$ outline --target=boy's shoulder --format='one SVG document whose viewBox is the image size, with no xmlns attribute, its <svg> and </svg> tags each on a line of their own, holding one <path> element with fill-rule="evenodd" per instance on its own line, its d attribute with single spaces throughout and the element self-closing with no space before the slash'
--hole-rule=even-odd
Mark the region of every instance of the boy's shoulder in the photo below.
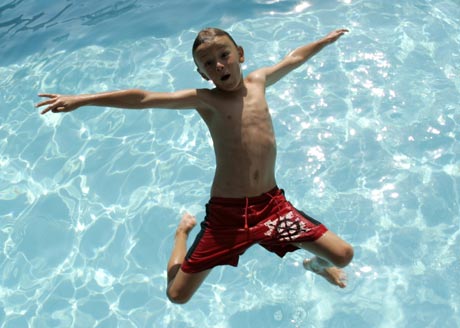
<svg viewBox="0 0 460 328">
<path fill-rule="evenodd" d="M 201 115 L 207 116 L 211 115 L 214 111 L 220 107 L 225 100 L 222 91 L 217 88 L 199 88 L 201 89 L 196 89 L 196 93 L 199 99 L 200 106 L 196 107 L 196 108 Z"/>
<path fill-rule="evenodd" d="M 260 83 L 265 84 L 266 80 L 266 73 L 265 68 L 261 68 L 253 71 L 246 76 L 245 81 L 249 82 L 250 83 Z"/>
</svg>

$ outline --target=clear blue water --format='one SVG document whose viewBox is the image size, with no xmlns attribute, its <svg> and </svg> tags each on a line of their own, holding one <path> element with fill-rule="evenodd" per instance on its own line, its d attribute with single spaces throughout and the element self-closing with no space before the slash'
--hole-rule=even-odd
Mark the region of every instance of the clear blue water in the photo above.
<svg viewBox="0 0 460 328">
<path fill-rule="evenodd" d="M 1 0 L 0 7 L 0 327 L 368 327 L 460 327 L 460 41 L 459 0 L 403 1 L 316 0 L 188 1 L 44 1 Z M 187 209 L 202 219 L 213 173 L 214 157 L 207 129 L 193 111 L 174 112 L 162 110 L 134 111 L 89 107 L 67 115 L 40 116 L 34 106 L 39 92 L 84 93 L 133 87 L 169 91 L 181 88 L 210 86 L 195 73 L 190 50 L 196 32 L 206 26 L 217 26 L 229 30 L 246 51 L 245 71 L 273 63 L 295 47 L 320 37 L 336 27 L 349 27 L 350 33 L 267 91 L 278 140 L 277 179 L 293 203 L 320 219 L 355 247 L 355 260 L 347 269 L 349 288 L 340 291 L 299 266 L 306 253 L 296 252 L 281 260 L 256 246 L 242 257 L 239 268 L 217 267 L 190 303 L 184 306 L 171 305 L 165 297 L 166 267 L 180 213 Z"/>
</svg>

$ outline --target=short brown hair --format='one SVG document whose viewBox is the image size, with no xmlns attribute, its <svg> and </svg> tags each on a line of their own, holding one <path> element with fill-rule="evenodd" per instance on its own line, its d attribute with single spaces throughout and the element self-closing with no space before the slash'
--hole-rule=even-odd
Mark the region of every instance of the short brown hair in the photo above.
<svg viewBox="0 0 460 328">
<path fill-rule="evenodd" d="M 196 49 L 202 44 L 208 42 L 212 41 L 215 37 L 220 36 L 227 36 L 232 42 L 235 46 L 236 47 L 238 47 L 236 43 L 229 33 L 221 29 L 217 28 L 207 27 L 209 28 L 202 29 L 198 34 L 193 44 L 192 50 L 192 54 L 194 54 Z"/>
</svg>

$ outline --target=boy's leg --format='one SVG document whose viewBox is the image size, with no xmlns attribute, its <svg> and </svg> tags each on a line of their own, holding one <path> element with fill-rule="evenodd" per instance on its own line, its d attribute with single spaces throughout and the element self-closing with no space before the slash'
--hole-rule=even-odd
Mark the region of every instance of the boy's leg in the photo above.
<svg viewBox="0 0 460 328">
<path fill-rule="evenodd" d="M 176 230 L 175 241 L 171 256 L 167 268 L 167 277 L 168 281 L 167 290 L 167 295 L 171 302 L 181 304 L 186 303 L 194 294 L 211 270 L 204 271 L 197 273 L 191 274 L 183 272 L 180 268 L 183 261 L 186 255 L 187 250 L 186 243 L 189 234 L 196 224 L 196 218 L 185 212 Z"/>
<path fill-rule="evenodd" d="M 342 288 L 346 287 L 346 278 L 345 274 L 341 269 L 350 263 L 353 257 L 353 247 L 347 243 L 331 231 L 328 231 L 316 241 L 310 242 L 297 243 L 295 245 L 316 255 L 316 256 L 311 259 L 305 259 L 303 263 L 305 269 L 309 270 L 326 278 L 329 282 Z"/>
</svg>

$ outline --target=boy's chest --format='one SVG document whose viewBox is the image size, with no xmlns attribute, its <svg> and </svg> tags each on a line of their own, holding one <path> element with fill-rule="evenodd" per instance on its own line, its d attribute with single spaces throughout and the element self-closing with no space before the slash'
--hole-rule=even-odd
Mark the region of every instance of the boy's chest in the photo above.
<svg viewBox="0 0 460 328">
<path fill-rule="evenodd" d="M 240 136 L 256 129 L 265 130 L 272 130 L 271 116 L 270 115 L 263 88 L 253 88 L 247 87 L 246 92 L 235 95 L 228 95 L 222 96 L 216 101 L 214 113 L 207 123 L 213 135 L 227 136 L 229 138 Z"/>
<path fill-rule="evenodd" d="M 268 110 L 268 106 L 263 93 L 256 89 L 252 88 L 253 89 L 248 88 L 245 94 L 234 97 L 227 97 L 223 99 L 217 111 L 216 110 L 218 121 L 219 123 L 224 125 L 241 124 L 241 125 L 252 124 L 256 121 L 269 119 L 270 118 Z"/>
<path fill-rule="evenodd" d="M 240 130 L 254 126 L 262 127 L 267 124 L 271 124 L 271 117 L 266 103 L 264 99 L 257 101 L 248 101 L 246 100 L 234 106 L 225 108 L 218 112 L 216 119 L 214 120 L 215 128 L 222 129 Z"/>
</svg>

